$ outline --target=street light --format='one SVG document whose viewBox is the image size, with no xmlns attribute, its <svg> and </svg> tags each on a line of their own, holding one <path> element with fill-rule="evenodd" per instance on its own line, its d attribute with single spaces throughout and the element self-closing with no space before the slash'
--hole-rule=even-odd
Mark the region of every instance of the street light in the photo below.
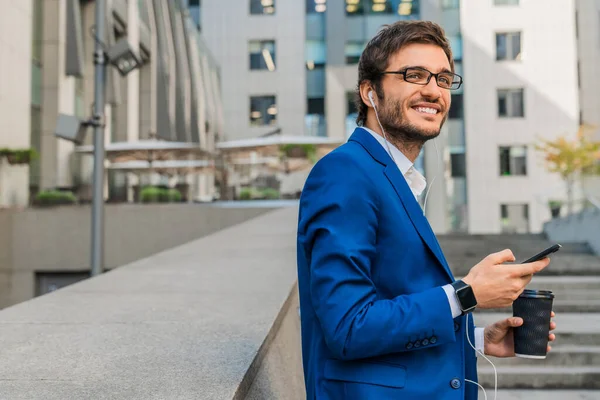
<svg viewBox="0 0 600 400">
<path fill-rule="evenodd" d="M 94 157 L 92 197 L 91 246 L 91 276 L 101 275 L 103 268 L 104 216 L 104 200 L 103 196 L 105 151 L 104 144 L 105 111 L 106 69 L 107 61 L 116 67 L 123 76 L 142 65 L 141 59 L 130 46 L 126 38 L 122 38 L 114 45 L 107 49 L 105 45 L 105 30 L 106 0 L 95 0 L 95 28 L 93 32 L 95 41 L 94 58 L 95 69 L 94 86 L 94 106 L 93 115 L 88 121 L 82 121 L 73 116 L 59 115 L 55 132 L 55 136 L 80 144 L 84 141 L 87 127 L 92 126 L 94 130 Z"/>
<path fill-rule="evenodd" d="M 110 63 L 116 67 L 122 76 L 126 75 L 143 64 L 140 56 L 134 51 L 126 37 L 123 37 L 113 46 L 108 50 L 107 55 Z"/>
</svg>

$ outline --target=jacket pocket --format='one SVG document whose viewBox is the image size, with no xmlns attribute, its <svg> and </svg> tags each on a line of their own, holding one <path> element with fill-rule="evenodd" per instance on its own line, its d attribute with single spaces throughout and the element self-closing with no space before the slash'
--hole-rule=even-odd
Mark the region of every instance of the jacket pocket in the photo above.
<svg viewBox="0 0 600 400">
<path fill-rule="evenodd" d="M 394 388 L 404 388 L 406 380 L 406 368 L 403 366 L 383 363 L 359 361 L 343 361 L 328 359 L 325 364 L 324 374 L 324 378 L 329 380 L 370 384 Z"/>
</svg>

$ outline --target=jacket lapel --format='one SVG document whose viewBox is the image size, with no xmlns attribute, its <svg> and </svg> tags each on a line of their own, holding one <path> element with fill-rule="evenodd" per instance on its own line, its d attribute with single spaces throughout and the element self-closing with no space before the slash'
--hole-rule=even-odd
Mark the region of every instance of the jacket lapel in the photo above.
<svg viewBox="0 0 600 400">
<path fill-rule="evenodd" d="M 410 219 L 421 238 L 437 259 L 451 280 L 454 280 L 453 276 L 433 231 L 423 212 L 422 208 L 416 200 L 405 179 L 402 175 L 398 167 L 376 139 L 372 137 L 370 133 L 358 127 L 354 132 L 350 139 L 359 143 L 367 150 L 372 157 L 385 166 L 384 173 L 400 199 Z"/>
</svg>

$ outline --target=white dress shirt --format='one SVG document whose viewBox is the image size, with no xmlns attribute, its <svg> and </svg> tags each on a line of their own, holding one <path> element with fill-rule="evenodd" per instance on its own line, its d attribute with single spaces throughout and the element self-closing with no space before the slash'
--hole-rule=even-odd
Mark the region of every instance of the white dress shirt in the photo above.
<svg viewBox="0 0 600 400">
<path fill-rule="evenodd" d="M 375 132 L 365 127 L 361 127 L 372 135 L 383 147 L 388 154 L 391 152 L 391 156 L 397 165 L 399 169 L 409 186 L 409 187 L 418 202 L 418 197 L 422 194 L 426 187 L 426 178 L 415 168 L 413 163 L 395 146 L 389 143 L 389 151 L 384 138 Z M 452 314 L 453 319 L 460 316 L 462 312 L 460 308 L 458 299 L 451 284 L 447 284 L 442 287 L 446 293 Z M 484 351 L 484 328 L 475 328 L 475 333 L 474 344 L 476 349 L 483 353 Z"/>
</svg>

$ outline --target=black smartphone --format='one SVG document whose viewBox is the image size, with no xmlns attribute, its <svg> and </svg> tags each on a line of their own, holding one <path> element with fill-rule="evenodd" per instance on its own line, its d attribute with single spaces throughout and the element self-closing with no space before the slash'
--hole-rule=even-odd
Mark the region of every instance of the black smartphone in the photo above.
<svg viewBox="0 0 600 400">
<path fill-rule="evenodd" d="M 562 246 L 560 244 L 556 244 L 552 246 L 535 255 L 527 260 L 522 262 L 522 264 L 535 262 L 540 260 L 555 252 L 559 251 Z"/>
</svg>

